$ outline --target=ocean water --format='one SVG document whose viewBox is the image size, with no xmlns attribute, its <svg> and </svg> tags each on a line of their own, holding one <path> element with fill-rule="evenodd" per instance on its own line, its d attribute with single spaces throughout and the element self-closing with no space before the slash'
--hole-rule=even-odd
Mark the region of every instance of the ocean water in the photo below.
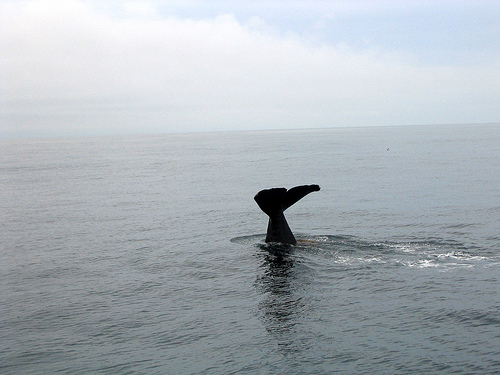
<svg viewBox="0 0 500 375">
<path fill-rule="evenodd" d="M 500 373 L 500 125 L 449 126 L 340 128 L 318 130 L 212 133 L 90 138 L 4 141 L 0 145 L 0 288 L 0 374 L 496 374 Z M 287 210 L 286 217 L 300 244 L 282 249 L 264 244 L 267 218 L 252 199 L 260 189 L 318 183 L 322 191 L 311 194 Z"/>
</svg>

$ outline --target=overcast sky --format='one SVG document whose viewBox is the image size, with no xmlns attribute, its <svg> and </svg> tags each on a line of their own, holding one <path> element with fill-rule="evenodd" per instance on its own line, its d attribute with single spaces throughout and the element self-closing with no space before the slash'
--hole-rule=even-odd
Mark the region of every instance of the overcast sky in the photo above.
<svg viewBox="0 0 500 375">
<path fill-rule="evenodd" d="M 298 128 L 424 124 L 500 122 L 500 1 L 436 1 L 311 1 L 96 1 L 74 0 L 0 1 L 0 138 L 173 132 L 186 131 Z"/>
</svg>

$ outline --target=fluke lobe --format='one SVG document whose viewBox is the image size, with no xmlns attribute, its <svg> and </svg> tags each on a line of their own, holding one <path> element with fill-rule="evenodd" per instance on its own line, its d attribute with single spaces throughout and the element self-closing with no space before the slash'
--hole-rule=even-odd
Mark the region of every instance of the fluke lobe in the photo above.
<svg viewBox="0 0 500 375">
<path fill-rule="evenodd" d="M 256 194 L 254 198 L 257 203 L 264 213 L 268 214 L 269 220 L 265 242 L 274 242 L 286 244 L 296 244 L 296 240 L 288 224 L 284 215 L 284 211 L 309 193 L 320 190 L 320 185 L 300 185 L 287 190 L 286 188 L 274 188 L 262 190 Z"/>
</svg>

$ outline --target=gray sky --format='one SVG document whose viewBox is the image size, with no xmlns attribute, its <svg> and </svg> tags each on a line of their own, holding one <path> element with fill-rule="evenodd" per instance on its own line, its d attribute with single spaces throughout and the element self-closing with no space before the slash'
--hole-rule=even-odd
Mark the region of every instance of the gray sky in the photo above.
<svg viewBox="0 0 500 375">
<path fill-rule="evenodd" d="M 0 1 L 0 138 L 173 132 L 186 131 L 296 128 L 422 124 L 500 122 L 500 1 L 492 1 L 339 1 L 96 1 L 74 0 Z"/>
</svg>

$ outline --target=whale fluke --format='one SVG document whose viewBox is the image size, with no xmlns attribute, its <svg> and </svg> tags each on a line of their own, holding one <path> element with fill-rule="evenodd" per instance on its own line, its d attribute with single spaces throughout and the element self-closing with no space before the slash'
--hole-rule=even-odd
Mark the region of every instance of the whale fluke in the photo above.
<svg viewBox="0 0 500 375">
<path fill-rule="evenodd" d="M 301 185 L 288 190 L 285 188 L 273 188 L 263 190 L 257 193 L 254 198 L 257 203 L 264 213 L 268 214 L 269 220 L 265 242 L 274 242 L 286 244 L 296 244 L 296 240 L 288 224 L 284 215 L 284 211 L 308 194 L 312 192 L 321 190 L 319 185 Z"/>
</svg>

